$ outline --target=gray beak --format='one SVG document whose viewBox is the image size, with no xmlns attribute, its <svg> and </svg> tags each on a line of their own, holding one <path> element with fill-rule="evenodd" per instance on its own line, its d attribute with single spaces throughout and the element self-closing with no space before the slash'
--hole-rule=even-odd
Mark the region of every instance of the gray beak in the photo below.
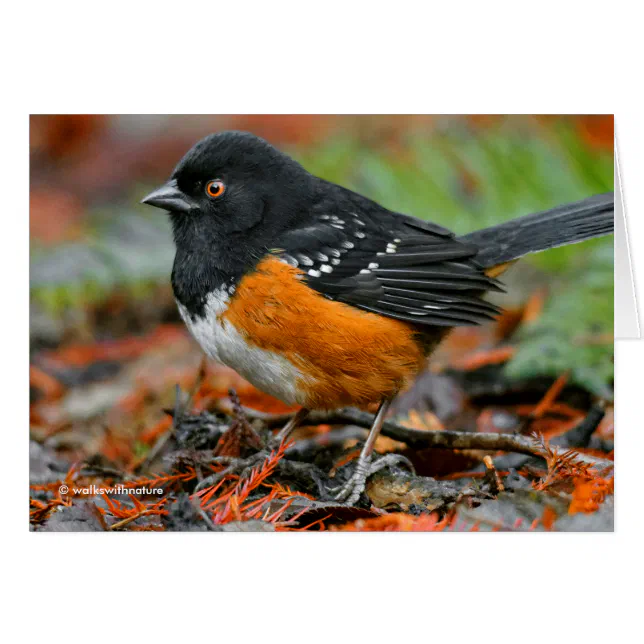
<svg viewBox="0 0 644 644">
<path fill-rule="evenodd" d="M 194 207 L 189 197 L 178 188 L 176 180 L 171 180 L 142 199 L 141 203 L 150 205 L 167 211 L 189 213 Z"/>
</svg>

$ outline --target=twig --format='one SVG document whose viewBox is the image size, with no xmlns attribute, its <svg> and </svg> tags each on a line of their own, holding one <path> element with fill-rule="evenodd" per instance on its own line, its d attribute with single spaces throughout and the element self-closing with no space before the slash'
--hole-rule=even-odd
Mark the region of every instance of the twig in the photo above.
<svg viewBox="0 0 644 644">
<path fill-rule="evenodd" d="M 244 459 L 232 457 L 214 457 L 211 462 L 224 463 L 229 462 L 228 467 L 205 478 L 197 484 L 194 490 L 193 495 L 206 488 L 213 486 L 223 478 L 240 470 L 244 471 L 264 458 L 266 454 L 263 452 L 258 452 L 248 458 Z"/>
<path fill-rule="evenodd" d="M 405 443 L 411 448 L 420 448 L 470 449 L 492 451 L 504 451 L 520 453 L 543 458 L 544 452 L 540 445 L 528 437 L 512 434 L 484 433 L 444 430 L 427 431 L 408 428 L 392 420 L 385 420 L 380 434 Z M 351 424 L 369 428 L 373 422 L 373 415 L 354 408 L 345 408 L 330 412 L 311 412 L 306 421 L 309 425 L 326 424 Z M 282 414 L 269 415 L 245 407 L 245 412 L 249 418 L 261 418 L 270 427 L 280 426 L 291 416 Z M 579 453 L 578 459 L 601 467 L 614 467 L 614 462 Z"/>
<path fill-rule="evenodd" d="M 233 420 L 225 432 L 220 437 L 214 452 L 216 456 L 224 455 L 241 456 L 241 453 L 249 447 L 260 451 L 264 446 L 264 442 L 249 422 L 246 416 L 240 400 L 235 390 L 231 388 L 228 393 L 233 407 L 232 412 Z"/>
<path fill-rule="evenodd" d="M 184 404 L 181 406 L 181 390 L 178 382 L 175 386 L 175 400 L 174 409 L 172 415 L 172 424 L 168 430 L 162 435 L 159 438 L 149 451 L 143 461 L 137 469 L 141 471 L 145 470 L 161 452 L 169 440 L 176 432 L 177 424 L 190 408 L 194 397 L 201 387 L 205 378 L 207 369 L 207 363 L 205 357 L 201 362 L 193 385 Z"/>
<path fill-rule="evenodd" d="M 436 431 L 418 430 L 407 427 L 392 420 L 385 420 L 381 433 L 386 436 L 401 441 L 414 448 L 426 448 L 430 447 L 454 449 L 472 449 L 513 451 L 533 455 L 542 455 L 537 445 L 529 438 L 510 434 L 480 433 L 444 430 Z M 344 408 L 330 412 L 318 411 L 311 412 L 306 421 L 309 425 L 326 424 L 351 424 L 370 429 L 373 422 L 373 415 L 354 408 Z M 262 418 L 269 427 L 279 426 L 291 416 L 287 414 L 269 415 L 246 408 L 245 412 L 250 417 Z"/>
<path fill-rule="evenodd" d="M 155 511 L 145 510 L 133 516 L 127 517 L 109 526 L 108 530 L 110 531 L 119 529 L 136 520 L 143 517 L 151 515 L 156 515 Z"/>
<path fill-rule="evenodd" d="M 181 391 L 179 385 L 175 384 L 175 403 L 172 423 L 169 429 L 163 434 L 159 438 L 149 451 L 146 456 L 137 469 L 139 471 L 145 471 L 160 453 L 163 449 L 175 431 L 177 423 L 183 413 L 180 402 L 180 397 Z"/>
<path fill-rule="evenodd" d="M 563 434 L 557 436 L 549 441 L 550 445 L 565 449 L 587 447 L 591 444 L 591 437 L 604 416 L 606 403 L 601 400 L 591 408 L 585 418 L 572 428 Z M 496 466 L 502 469 L 512 468 L 517 469 L 525 467 L 530 460 L 530 456 L 521 456 L 517 454 L 507 454 L 496 459 Z M 609 460 L 603 460 L 597 457 L 591 457 L 578 453 L 578 460 L 590 463 L 602 469 L 609 467 L 613 468 L 613 462 Z M 599 444 L 598 448 L 606 452 L 611 451 L 612 447 L 607 448 L 606 441 L 596 438 Z"/>
<path fill-rule="evenodd" d="M 527 433 L 534 421 L 542 417 L 550 409 L 557 398 L 561 393 L 568 381 L 570 374 L 569 370 L 562 374 L 553 382 L 540 401 L 525 418 L 524 417 L 516 431 L 521 434 Z"/>
<path fill-rule="evenodd" d="M 539 403 L 537 404 L 529 415 L 530 420 L 535 420 L 541 418 L 552 406 L 566 385 L 570 376 L 570 371 L 568 370 L 559 376 L 550 387 Z"/>
<path fill-rule="evenodd" d="M 197 511 L 204 521 L 209 530 L 213 531 L 217 531 L 219 530 L 212 520 L 201 506 L 199 502 L 195 499 L 191 499 L 191 503 L 194 509 Z"/>
<path fill-rule="evenodd" d="M 493 494 L 497 495 L 505 489 L 500 476 L 495 467 L 491 457 L 487 454 L 484 458 L 484 463 L 486 470 L 485 475 L 485 479 L 488 483 Z"/>
</svg>

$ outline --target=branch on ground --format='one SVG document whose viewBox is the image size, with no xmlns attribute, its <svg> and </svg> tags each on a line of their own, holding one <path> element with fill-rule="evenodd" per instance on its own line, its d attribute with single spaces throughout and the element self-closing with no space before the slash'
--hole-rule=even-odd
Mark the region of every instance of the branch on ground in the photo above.
<svg viewBox="0 0 644 644">
<path fill-rule="evenodd" d="M 482 433 L 447 430 L 419 430 L 407 427 L 393 420 L 386 420 L 381 431 L 382 435 L 405 443 L 412 448 L 435 448 L 515 452 L 543 458 L 545 453 L 541 444 L 530 437 L 514 434 Z M 370 429 L 374 418 L 372 414 L 353 408 L 344 408 L 329 412 L 319 411 L 311 412 L 305 421 L 307 425 L 328 424 L 351 424 Z M 245 412 L 249 418 L 260 418 L 271 428 L 278 427 L 286 423 L 292 414 L 279 414 L 271 415 L 245 408 Z M 613 468 L 614 464 L 612 461 L 580 453 L 576 455 L 579 460 L 600 468 Z"/>
</svg>

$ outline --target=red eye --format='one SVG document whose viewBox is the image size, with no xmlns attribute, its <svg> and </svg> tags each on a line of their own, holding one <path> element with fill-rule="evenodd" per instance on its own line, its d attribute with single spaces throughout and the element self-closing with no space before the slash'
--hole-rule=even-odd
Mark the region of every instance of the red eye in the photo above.
<svg viewBox="0 0 644 644">
<path fill-rule="evenodd" d="M 210 198 L 217 198 L 223 195 L 225 191 L 225 187 L 224 183 L 220 180 L 212 180 L 207 183 L 206 188 L 206 192 Z"/>
</svg>

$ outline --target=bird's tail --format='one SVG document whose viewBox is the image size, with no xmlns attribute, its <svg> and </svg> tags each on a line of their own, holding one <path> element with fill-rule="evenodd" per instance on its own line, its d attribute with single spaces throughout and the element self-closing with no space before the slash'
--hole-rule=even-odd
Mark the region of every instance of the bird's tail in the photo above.
<svg viewBox="0 0 644 644">
<path fill-rule="evenodd" d="M 614 229 L 614 192 L 608 192 L 549 210 L 520 217 L 504 223 L 464 235 L 458 240 L 473 244 L 481 249 L 475 258 L 485 269 L 510 262 L 527 254 L 583 241 L 612 233 Z"/>
</svg>

